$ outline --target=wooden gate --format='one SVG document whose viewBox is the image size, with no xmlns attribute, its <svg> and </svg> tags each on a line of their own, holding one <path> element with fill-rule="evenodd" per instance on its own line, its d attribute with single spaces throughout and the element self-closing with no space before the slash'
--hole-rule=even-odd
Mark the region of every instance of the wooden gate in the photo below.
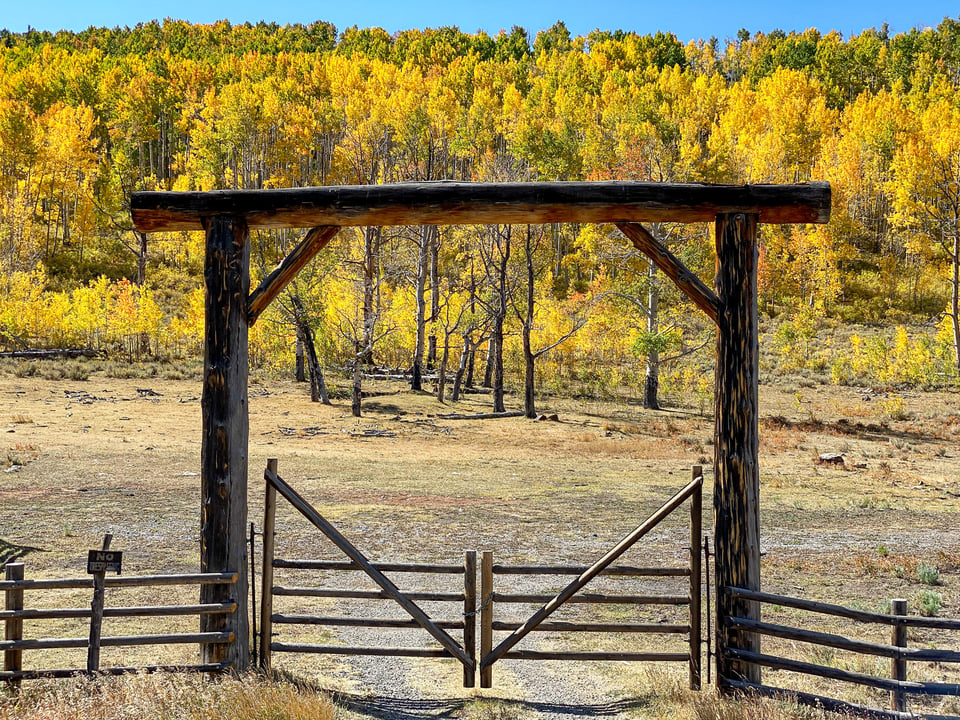
<svg viewBox="0 0 960 720">
<path fill-rule="evenodd" d="M 306 652 L 337 652 L 348 655 L 350 648 L 278 644 L 272 641 L 272 626 L 275 621 L 323 625 L 364 624 L 377 627 L 422 627 L 442 646 L 440 651 L 399 648 L 354 648 L 352 654 L 384 655 L 447 656 L 455 658 L 464 666 L 464 686 L 473 688 L 475 671 L 473 607 L 475 603 L 476 555 L 467 554 L 464 566 L 388 565 L 371 563 L 356 547 L 277 474 L 277 459 L 270 459 L 265 470 L 266 490 L 264 529 L 263 597 L 261 607 L 261 647 L 260 665 L 269 671 L 271 664 L 271 651 Z M 387 598 L 396 602 L 413 620 L 399 625 L 393 620 L 376 621 L 368 620 L 351 622 L 349 618 L 333 618 L 276 616 L 272 610 L 274 558 L 274 529 L 277 492 L 282 496 L 341 550 L 352 561 L 333 568 L 362 570 L 380 587 L 380 592 L 358 596 L 363 597 Z M 407 572 L 463 573 L 465 589 L 461 594 L 428 595 L 403 592 L 384 574 L 384 570 Z M 438 622 L 428 616 L 416 603 L 418 599 L 441 600 L 456 600 L 464 603 L 463 620 L 450 622 Z M 464 629 L 463 643 L 458 643 L 446 630 L 455 628 Z M 316 590 L 311 593 L 294 591 L 288 594 L 321 596 L 335 591 Z M 308 562 L 298 565 L 317 568 L 327 564 Z M 351 591 L 356 598 L 359 591 Z"/>
<path fill-rule="evenodd" d="M 265 472 L 266 494 L 263 534 L 263 589 L 260 618 L 260 667 L 270 670 L 272 652 L 423 657 L 453 657 L 463 665 L 463 687 L 475 687 L 477 667 L 481 668 L 481 688 L 492 687 L 492 666 L 501 659 L 550 660 L 615 660 L 688 663 L 691 689 L 700 688 L 701 650 L 701 576 L 700 547 L 702 507 L 702 467 L 694 466 L 692 481 L 590 567 L 494 565 L 492 551 L 483 552 L 481 604 L 477 609 L 477 553 L 467 550 L 462 565 L 371 562 L 277 474 L 277 460 L 270 459 Z M 548 652 L 512 649 L 528 634 L 535 631 L 602 633 L 651 633 L 688 636 L 683 651 L 657 652 Z M 440 648 L 352 646 L 273 641 L 273 624 L 381 628 L 423 628 L 440 644 Z M 637 542 L 690 499 L 690 536 L 689 563 L 682 567 L 628 567 L 612 565 Z M 274 530 L 277 492 L 348 556 L 349 561 L 275 559 L 274 554 Z M 337 617 L 273 612 L 273 596 L 389 600 L 399 605 L 412 619 L 403 620 L 368 617 Z M 635 606 L 685 606 L 689 612 L 687 622 L 639 622 L 581 623 L 544 621 L 565 604 L 602 604 Z M 331 571 L 363 571 L 380 587 L 380 591 L 274 586 L 274 568 Z M 688 578 L 689 592 L 682 594 L 590 594 L 579 592 L 599 575 L 632 578 Z M 577 575 L 576 579 L 557 595 L 515 594 L 494 591 L 494 575 Z M 402 591 L 383 574 L 387 572 L 462 576 L 462 587 L 452 591 Z M 494 621 L 494 606 L 507 603 L 545 604 L 524 623 Z M 456 603 L 463 616 L 445 620 L 430 618 L 415 601 Z M 476 621 L 480 615 L 481 662 L 476 658 Z M 511 631 L 494 649 L 494 631 Z M 446 630 L 462 630 L 462 643 L 454 639 Z"/>
<path fill-rule="evenodd" d="M 700 541 L 702 518 L 702 468 L 695 465 L 691 482 L 590 567 L 551 566 L 518 566 L 494 565 L 492 552 L 483 552 L 481 572 L 481 651 L 480 672 L 482 689 L 492 687 L 492 667 L 501 659 L 534 660 L 608 660 L 689 663 L 690 689 L 700 689 L 701 614 L 700 609 L 701 587 Z M 681 652 L 602 652 L 513 650 L 528 633 L 546 631 L 581 633 L 652 633 L 672 635 L 688 634 L 687 649 Z M 637 542 L 671 514 L 690 498 L 690 549 L 688 566 L 679 568 L 617 567 L 612 564 Z M 661 605 L 686 606 L 689 611 L 688 623 L 625 623 L 546 622 L 547 618 L 568 603 L 638 606 Z M 580 592 L 599 575 L 626 577 L 689 577 L 689 595 L 588 594 Z M 495 575 L 559 576 L 577 575 L 576 579 L 555 595 L 497 593 L 494 587 Z M 541 603 L 546 603 L 523 623 L 494 621 L 494 607 L 504 603 Z M 493 631 L 511 632 L 493 648 Z"/>
</svg>

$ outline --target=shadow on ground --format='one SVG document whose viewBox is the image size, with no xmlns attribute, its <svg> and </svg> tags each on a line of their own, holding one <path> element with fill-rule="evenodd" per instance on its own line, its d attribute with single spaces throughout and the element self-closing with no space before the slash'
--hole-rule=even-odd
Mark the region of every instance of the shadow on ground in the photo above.
<svg viewBox="0 0 960 720">
<path fill-rule="evenodd" d="M 42 548 L 13 544 L 0 537 L 0 565 L 25 557 L 29 552 L 45 552 Z"/>
<path fill-rule="evenodd" d="M 420 699 L 360 696 L 339 693 L 334 696 L 337 704 L 355 714 L 386 720 L 421 720 L 431 718 L 448 718 L 477 716 L 508 719 L 521 717 L 528 713 L 536 713 L 542 716 L 553 717 L 601 718 L 614 717 L 644 707 L 647 703 L 640 699 L 629 699 L 595 704 L 572 704 L 530 701 L 506 700 L 495 698 L 459 699 Z M 465 712 L 465 706 L 479 702 L 494 704 L 498 707 L 493 713 L 477 713 Z"/>
</svg>

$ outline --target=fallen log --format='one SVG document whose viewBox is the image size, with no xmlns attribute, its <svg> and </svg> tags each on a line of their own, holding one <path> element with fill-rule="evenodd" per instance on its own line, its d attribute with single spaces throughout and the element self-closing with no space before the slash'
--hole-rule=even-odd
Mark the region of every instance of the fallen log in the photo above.
<svg viewBox="0 0 960 720">
<path fill-rule="evenodd" d="M 0 352 L 0 358 L 23 359 L 40 359 L 61 358 L 96 357 L 100 354 L 93 349 L 85 348 L 65 348 L 61 349 L 39 349 L 6 351 Z"/>
<path fill-rule="evenodd" d="M 460 414 L 456 413 L 446 414 L 441 414 L 434 416 L 439 419 L 450 420 L 471 420 L 492 419 L 518 417 L 522 417 L 525 413 L 522 411 L 509 411 L 505 412 L 496 412 L 472 414 Z"/>
</svg>

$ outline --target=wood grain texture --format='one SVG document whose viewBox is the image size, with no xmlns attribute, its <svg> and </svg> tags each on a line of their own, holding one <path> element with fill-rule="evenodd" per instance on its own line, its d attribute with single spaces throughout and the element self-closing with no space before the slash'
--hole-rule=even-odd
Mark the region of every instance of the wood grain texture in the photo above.
<svg viewBox="0 0 960 720">
<path fill-rule="evenodd" d="M 253 325 L 259 316 L 290 282 L 329 242 L 339 232 L 339 227 L 324 226 L 312 228 L 301 241 L 258 286 L 256 290 L 251 293 L 247 303 L 247 317 L 249 325 Z"/>
<path fill-rule="evenodd" d="M 235 585 L 201 585 L 200 603 L 237 602 L 237 612 L 229 615 L 201 615 L 201 632 L 232 632 L 235 640 L 227 645 L 204 644 L 202 659 L 203 664 L 230 662 L 235 670 L 244 672 L 250 665 L 248 602 L 249 593 L 246 542 L 247 518 L 248 382 L 248 328 L 246 314 L 249 289 L 249 247 L 247 226 L 243 221 L 226 217 L 217 217 L 206 223 L 204 376 L 202 396 L 201 493 L 201 572 L 236 572 L 238 577 Z"/>
<path fill-rule="evenodd" d="M 719 215 L 716 222 L 718 317 L 715 395 L 715 480 L 714 489 L 715 575 L 718 594 L 717 609 L 717 678 L 760 682 L 760 666 L 740 661 L 727 650 L 738 649 L 759 653 L 759 634 L 727 628 L 726 617 L 736 616 L 759 620 L 759 604 L 722 592 L 727 587 L 740 587 L 752 590 L 760 590 L 758 439 L 758 406 L 757 233 L 758 215 Z"/>
<path fill-rule="evenodd" d="M 729 185 L 610 182 L 480 183 L 434 182 L 260 190 L 242 190 L 199 192 L 136 192 L 130 197 L 134 224 L 140 232 L 201 230 L 205 219 L 217 216 L 231 216 L 244 219 L 249 227 L 293 228 L 297 227 L 478 224 L 537 224 L 557 222 L 711 222 L 719 214 L 742 213 L 757 214 L 764 223 L 825 223 L 829 219 L 831 191 L 829 182 L 788 185 Z"/>
<path fill-rule="evenodd" d="M 716 323 L 717 317 L 718 300 L 715 294 L 691 271 L 644 227 L 637 223 L 618 223 L 617 227 L 633 244 L 637 249 L 643 253 L 662 271 L 673 281 L 675 285 Z"/>
</svg>

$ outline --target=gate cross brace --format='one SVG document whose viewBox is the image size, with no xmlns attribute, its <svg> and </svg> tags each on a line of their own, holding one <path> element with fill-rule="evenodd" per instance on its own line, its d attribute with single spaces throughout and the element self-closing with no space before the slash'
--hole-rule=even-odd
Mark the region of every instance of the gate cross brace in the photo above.
<svg viewBox="0 0 960 720">
<path fill-rule="evenodd" d="M 434 623 L 421 608 L 403 594 L 397 586 L 371 564 L 357 548 L 278 475 L 267 469 L 263 476 L 293 506 L 325 535 L 375 582 L 382 588 L 385 593 L 411 615 L 416 622 L 439 642 L 445 649 L 465 666 L 471 669 L 475 667 L 474 659 L 468 655 L 455 639 Z"/>
<path fill-rule="evenodd" d="M 702 474 L 690 482 L 640 525 L 626 536 L 614 547 L 532 616 L 519 628 L 514 631 L 486 656 L 481 659 L 480 670 L 490 667 L 559 608 L 631 547 L 641 538 L 668 516 L 702 485 L 703 479 Z"/>
</svg>

